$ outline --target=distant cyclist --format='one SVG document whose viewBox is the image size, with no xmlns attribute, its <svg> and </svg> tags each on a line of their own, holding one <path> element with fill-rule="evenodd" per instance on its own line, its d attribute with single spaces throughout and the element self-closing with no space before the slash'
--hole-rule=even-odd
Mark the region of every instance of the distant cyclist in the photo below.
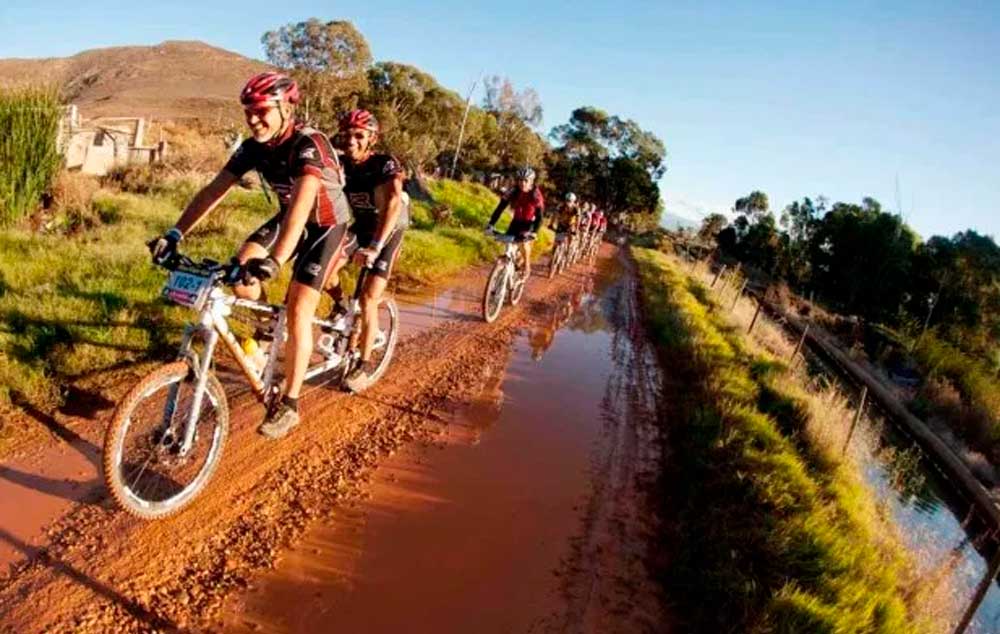
<svg viewBox="0 0 1000 634">
<path fill-rule="evenodd" d="M 326 135 L 304 126 L 295 119 L 295 106 L 301 98 L 296 81 L 280 73 L 266 72 L 252 77 L 241 90 L 240 99 L 252 137 L 244 141 L 216 177 L 196 194 L 172 229 L 149 245 L 155 263 L 163 263 L 173 253 L 185 234 L 210 213 L 247 171 L 256 170 L 278 196 L 279 212 L 250 235 L 236 256 L 248 274 L 247 281 L 233 288 L 237 296 L 257 300 L 263 295 L 260 283 L 276 277 L 283 263 L 295 258 L 292 282 L 287 294 L 288 324 L 284 394 L 268 414 L 259 431 L 270 439 L 283 436 L 299 423 L 298 398 L 313 347 L 312 321 L 324 283 L 343 265 L 351 211 L 343 191 L 345 174 Z"/>
<path fill-rule="evenodd" d="M 603 211 L 595 206 L 591 220 L 593 241 L 595 249 L 599 247 L 607 227 L 607 220 Z"/>
<path fill-rule="evenodd" d="M 404 171 L 399 161 L 392 155 L 374 152 L 379 138 L 380 128 L 375 116 L 365 110 L 353 110 L 342 117 L 339 123 L 339 144 L 344 153 L 344 163 L 347 179 L 345 191 L 355 215 L 355 222 L 351 230 L 357 238 L 359 248 L 354 255 L 355 262 L 372 267 L 372 274 L 367 277 L 361 300 L 364 320 L 360 342 L 361 364 L 346 377 L 345 386 L 354 393 L 368 388 L 375 370 L 371 358 L 378 329 L 378 304 L 385 290 L 403 243 L 404 232 L 408 225 L 408 196 L 403 192 Z"/>
<path fill-rule="evenodd" d="M 564 201 L 560 206 L 553 218 L 552 227 L 557 233 L 564 233 L 570 235 L 574 234 L 577 229 L 579 211 L 576 194 L 572 192 L 568 192 L 564 197 Z"/>
<path fill-rule="evenodd" d="M 524 279 L 530 276 L 531 266 L 530 261 L 531 253 L 530 240 L 536 236 L 542 224 L 545 204 L 543 196 L 535 181 L 536 177 L 535 171 L 529 167 L 518 169 L 516 174 L 517 182 L 516 186 L 500 200 L 490 219 L 487 230 L 492 232 L 503 211 L 509 206 L 512 210 L 513 218 L 506 232 L 507 235 L 525 238 L 519 245 L 524 259 Z"/>
</svg>

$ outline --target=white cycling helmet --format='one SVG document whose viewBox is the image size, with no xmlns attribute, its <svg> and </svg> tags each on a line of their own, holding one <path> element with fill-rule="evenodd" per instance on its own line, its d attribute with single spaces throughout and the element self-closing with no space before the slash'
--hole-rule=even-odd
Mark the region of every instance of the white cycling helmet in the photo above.
<svg viewBox="0 0 1000 634">
<path fill-rule="evenodd" d="M 568 192 L 565 196 L 565 201 L 571 203 L 576 202 L 577 198 L 577 196 L 572 192 Z"/>
<path fill-rule="evenodd" d="M 534 170 L 529 167 L 525 167 L 517 170 L 516 175 L 517 179 L 522 180 L 534 180 L 536 175 Z"/>
</svg>

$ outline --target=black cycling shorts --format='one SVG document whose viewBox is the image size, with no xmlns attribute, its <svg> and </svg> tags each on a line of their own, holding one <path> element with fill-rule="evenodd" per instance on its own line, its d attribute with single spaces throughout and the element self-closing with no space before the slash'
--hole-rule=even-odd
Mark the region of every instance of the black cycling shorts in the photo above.
<svg viewBox="0 0 1000 634">
<path fill-rule="evenodd" d="M 534 227 L 534 222 L 514 219 L 511 222 L 505 233 L 509 236 L 518 236 L 524 233 L 533 231 Z"/>
<path fill-rule="evenodd" d="M 372 273 L 388 281 L 395 263 L 401 250 L 405 229 L 398 226 L 389 236 L 374 262 Z M 351 245 L 348 253 L 352 256 L 358 248 L 367 248 L 374 240 L 374 234 L 357 235 L 356 243 Z"/>
<path fill-rule="evenodd" d="M 346 258 L 352 239 L 345 224 L 322 226 L 308 221 L 292 256 L 295 260 L 293 272 L 293 280 L 317 290 L 322 290 L 327 277 L 334 265 Z M 279 215 L 270 219 L 249 236 L 246 242 L 258 244 L 270 252 L 276 245 L 284 215 Z"/>
</svg>

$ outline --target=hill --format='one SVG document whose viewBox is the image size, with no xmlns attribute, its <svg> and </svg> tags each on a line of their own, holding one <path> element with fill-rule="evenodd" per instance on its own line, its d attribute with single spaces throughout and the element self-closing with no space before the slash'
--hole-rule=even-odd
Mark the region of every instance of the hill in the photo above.
<svg viewBox="0 0 1000 634">
<path fill-rule="evenodd" d="M 696 222 L 690 219 L 668 212 L 664 212 L 661 217 L 660 224 L 663 228 L 671 230 L 690 229 L 697 229 L 700 225 Z"/>
<path fill-rule="evenodd" d="M 154 46 L 130 46 L 88 50 L 67 58 L 27 59 L 0 59 L 0 86 L 42 82 L 57 86 L 63 91 L 67 102 L 78 105 L 83 117 L 110 116 L 141 116 L 163 119 L 235 117 L 239 114 L 236 97 L 247 77 L 268 67 L 265 63 L 197 41 L 168 41 Z"/>
</svg>

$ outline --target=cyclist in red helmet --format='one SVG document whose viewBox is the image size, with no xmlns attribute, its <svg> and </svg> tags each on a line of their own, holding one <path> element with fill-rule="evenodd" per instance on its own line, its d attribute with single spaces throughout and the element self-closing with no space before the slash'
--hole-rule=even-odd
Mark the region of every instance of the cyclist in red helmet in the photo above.
<svg viewBox="0 0 1000 634">
<path fill-rule="evenodd" d="M 339 145 L 343 152 L 346 177 L 345 190 L 355 218 L 352 230 L 357 239 L 357 250 L 353 256 L 356 262 L 372 267 L 372 274 L 367 277 L 362 297 L 364 320 L 360 344 L 361 364 L 345 378 L 345 386 L 351 391 L 357 393 L 369 387 L 374 369 L 370 360 L 378 328 L 378 305 L 390 278 L 393 266 L 400 252 L 405 230 L 409 222 L 409 200 L 403 189 L 404 171 L 399 161 L 393 156 L 375 151 L 380 132 L 379 124 L 374 115 L 366 110 L 355 109 L 343 116 L 339 123 Z M 332 289 L 330 293 L 337 297 L 339 289 Z"/>
<path fill-rule="evenodd" d="M 501 198 L 488 223 L 487 232 L 493 232 L 495 225 L 508 206 L 512 209 L 513 217 L 506 232 L 507 235 L 529 238 L 519 244 L 524 261 L 523 278 L 528 279 L 531 271 L 531 249 L 530 240 L 536 236 L 540 229 L 544 215 L 545 203 L 542 193 L 536 182 L 536 174 L 533 168 L 525 167 L 516 171 L 516 186 L 508 193 Z"/>
<path fill-rule="evenodd" d="M 344 192 L 344 173 L 336 153 L 325 135 L 298 122 L 295 117 L 295 104 L 301 99 L 296 81 L 281 73 L 265 72 L 250 78 L 239 95 L 251 137 L 243 142 L 216 177 L 194 196 L 173 228 L 149 245 L 155 262 L 162 262 L 173 253 L 185 234 L 214 209 L 238 181 L 249 171 L 256 170 L 276 194 L 279 205 L 278 213 L 251 234 L 239 250 L 237 258 L 245 267 L 252 282 L 236 286 L 234 292 L 243 298 L 256 299 L 263 293 L 260 283 L 276 276 L 282 264 L 295 258 L 293 277 L 287 296 L 288 320 L 285 394 L 258 430 L 268 438 L 279 438 L 299 423 L 298 398 L 313 347 L 311 323 L 324 285 L 346 261 L 351 210 Z"/>
</svg>

